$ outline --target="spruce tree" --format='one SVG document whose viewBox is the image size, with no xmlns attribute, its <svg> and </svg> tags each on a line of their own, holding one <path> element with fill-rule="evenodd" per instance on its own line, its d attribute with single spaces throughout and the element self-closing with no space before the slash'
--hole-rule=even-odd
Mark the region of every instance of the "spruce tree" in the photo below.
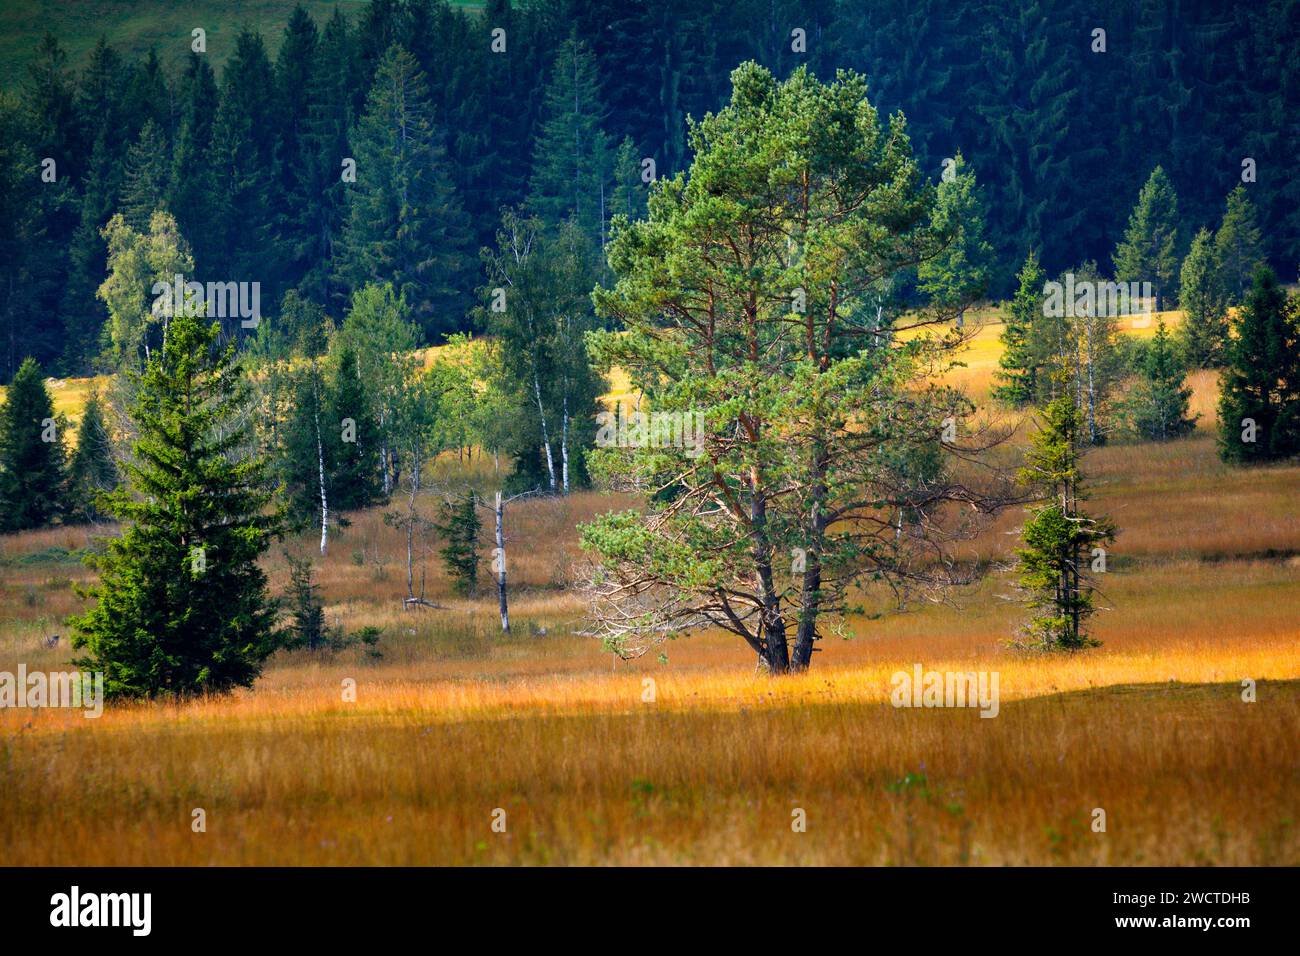
<svg viewBox="0 0 1300 956">
<path fill-rule="evenodd" d="M 353 135 L 357 174 L 338 262 L 339 275 L 354 292 L 370 282 L 389 282 L 409 304 L 418 323 L 431 338 L 462 328 L 472 279 L 468 245 L 472 231 L 452 184 L 440 135 L 433 126 L 425 78 L 411 53 L 395 45 L 380 62 L 367 108 Z"/>
<path fill-rule="evenodd" d="M 514 10 L 510 0 L 487 0 L 478 18 L 467 17 L 459 9 L 452 17 L 458 31 L 477 38 L 480 24 L 505 30 L 508 41 L 507 53 L 497 54 L 482 42 L 471 39 L 474 56 L 450 56 L 451 80 L 447 92 L 459 88 L 464 94 L 447 100 L 446 123 L 458 132 L 450 149 L 459 178 L 465 185 L 465 203 L 476 231 L 475 249 L 491 243 L 501 208 L 517 206 L 525 200 L 532 155 L 533 130 L 545 90 L 541 75 L 553 52 L 537 33 L 538 12 Z M 450 24 L 443 25 L 445 35 Z"/>
<path fill-rule="evenodd" d="M 291 618 L 285 643 L 285 647 L 317 650 L 325 646 L 328 641 L 323 604 L 313 577 L 311 560 L 303 558 L 296 558 L 286 550 L 285 555 L 290 567 L 290 583 L 287 596 Z"/>
<path fill-rule="evenodd" d="M 974 299 L 985 292 L 990 279 L 992 248 L 984 236 L 985 212 L 973 172 L 959 152 L 954 160 L 952 178 L 940 182 L 934 216 L 934 229 L 952 237 L 937 255 L 921 263 L 917 270 L 920 290 L 940 304 L 956 310 L 957 326 L 961 326 L 964 313 Z"/>
<path fill-rule="evenodd" d="M 108 510 L 127 526 L 91 563 L 99 571 L 99 583 L 86 592 L 96 603 L 73 621 L 73 646 L 87 651 L 75 664 L 105 674 L 105 693 L 112 697 L 184 696 L 251 686 L 266 659 L 279 645 L 276 603 L 268 596 L 266 576 L 258 563 L 282 523 L 267 485 L 267 461 L 254 451 L 245 413 L 250 396 L 232 347 L 218 349 L 218 328 L 183 314 L 171 321 L 165 345 L 152 355 L 139 379 L 131 415 L 139 434 L 126 470 L 129 484 L 107 497 Z"/>
<path fill-rule="evenodd" d="M 151 122 L 166 131 L 171 131 L 174 126 L 173 104 L 174 100 L 166 72 L 155 48 L 151 46 L 143 61 L 132 64 L 128 71 L 129 76 L 122 94 L 122 109 L 127 121 L 125 132 L 128 138 L 137 137 L 145 122 Z"/>
<path fill-rule="evenodd" d="M 614 162 L 614 182 L 611 206 L 611 221 L 614 216 L 623 216 L 630 222 L 643 218 L 646 212 L 648 184 L 643 181 L 641 163 L 634 144 L 630 137 L 626 137 L 620 144 L 616 152 Z"/>
<path fill-rule="evenodd" d="M 124 69 L 120 58 L 101 36 L 90 56 L 90 62 L 80 80 L 76 108 L 84 142 L 90 144 L 90 156 L 78 205 L 78 222 L 68 248 L 69 272 L 59 311 L 64 337 L 61 367 L 66 375 L 86 375 L 98 350 L 98 339 L 107 315 L 95 293 L 106 269 L 106 247 L 99 232 L 115 210 L 123 176 L 124 149 L 128 140 L 128 118 L 134 126 L 129 100 L 123 85 L 136 72 Z"/>
<path fill-rule="evenodd" d="M 124 68 L 121 58 L 102 35 L 97 41 L 78 85 L 75 107 L 77 115 L 77 123 L 84 141 L 92 143 L 101 142 L 109 149 L 115 163 L 120 162 L 122 146 L 127 139 L 123 127 L 129 122 L 136 122 L 135 118 L 127 115 L 131 106 L 123 88 L 130 74 L 137 71 Z"/>
<path fill-rule="evenodd" d="M 1140 192 L 1138 200 L 1130 216 L 1123 239 L 1114 251 L 1115 278 L 1121 282 L 1151 282 L 1156 299 L 1156 310 L 1166 308 L 1166 300 L 1175 293 L 1178 279 L 1178 200 L 1171 181 L 1160 166 L 1156 166 Z"/>
<path fill-rule="evenodd" d="M 478 553 L 478 541 L 481 529 L 481 523 L 477 513 L 477 498 L 472 490 L 460 496 L 449 499 L 441 505 L 434 527 L 444 540 L 445 544 L 440 553 L 456 593 L 463 595 L 472 595 L 476 589 L 479 558 Z"/>
<path fill-rule="evenodd" d="M 334 274 L 334 259 L 347 210 L 347 190 L 354 186 L 344 181 L 344 160 L 354 159 L 348 137 L 352 126 L 352 93 L 358 72 L 353 37 L 342 14 L 337 8 L 321 34 L 309 76 L 308 114 L 302 133 L 302 165 L 288 170 L 299 178 L 298 192 L 306 199 L 300 209 L 289 208 L 291 217 L 297 212 L 297 221 L 289 224 L 291 234 L 296 232 L 304 246 L 295 250 L 297 257 L 309 267 L 300 282 L 303 293 L 321 306 L 346 300 L 346 290 Z"/>
<path fill-rule="evenodd" d="M 296 284 L 313 264 L 308 257 L 316 247 L 311 231 L 314 218 L 309 209 L 320 198 L 309 191 L 312 184 L 306 174 L 310 164 L 310 145 L 309 133 L 313 95 L 318 89 L 313 73 L 317 63 L 318 32 L 314 21 L 302 6 L 298 5 L 293 10 L 277 55 L 274 71 L 278 135 L 279 189 L 282 195 L 280 231 L 281 242 L 286 251 L 286 282 Z M 337 178 L 339 168 L 336 161 L 334 173 Z"/>
<path fill-rule="evenodd" d="M 67 54 L 48 32 L 39 43 L 22 89 L 23 117 L 18 137 L 32 150 L 22 174 L 25 182 L 37 184 L 26 198 L 31 207 L 21 257 L 6 257 L 6 285 L 21 284 L 21 291 L 10 290 L 7 297 L 20 299 L 27 312 L 18 323 L 10 319 L 7 372 L 15 372 L 22 357 L 31 356 L 47 368 L 63 351 L 61 323 L 50 318 L 56 315 L 67 290 L 68 250 L 78 225 L 77 192 L 93 144 L 82 143 L 78 129 L 72 80 L 67 67 Z M 42 182 L 46 160 L 54 161 L 52 182 Z"/>
<path fill-rule="evenodd" d="M 1225 461 L 1248 464 L 1285 459 L 1300 452 L 1300 333 L 1296 298 L 1289 298 L 1268 266 L 1260 266 L 1235 322 L 1235 334 L 1229 345 L 1228 364 L 1223 373 L 1219 406 L 1220 433 L 1219 453 Z"/>
<path fill-rule="evenodd" d="M 379 427 L 374 415 L 370 398 L 359 372 L 356 352 L 344 341 L 340 349 L 329 394 L 329 412 L 321 427 L 333 449 L 329 456 L 332 466 L 330 478 L 334 506 L 341 510 L 354 510 L 369 506 L 381 497 L 379 467 Z"/>
<path fill-rule="evenodd" d="M 74 85 L 68 67 L 68 55 L 51 33 L 46 32 L 38 44 L 27 70 L 22 92 L 29 125 L 27 133 L 36 156 L 55 159 L 58 181 L 75 180 L 81 171 L 84 151 L 80 148 Z"/>
<path fill-rule="evenodd" d="M 180 123 L 174 153 L 171 192 L 166 205 L 173 213 L 182 234 L 193 237 L 194 266 L 200 274 L 213 274 L 223 254 L 218 247 L 220 239 L 209 227 L 215 220 L 221 205 L 216 183 L 217 174 L 213 145 L 214 119 L 220 100 L 214 73 L 206 55 L 190 52 L 179 86 Z"/>
<path fill-rule="evenodd" d="M 572 36 L 559 47 L 546 91 L 541 122 L 536 141 L 527 208 L 552 226 L 572 216 L 597 250 L 603 247 L 607 222 L 613 202 L 613 144 L 600 127 L 605 114 L 601 105 L 594 58 L 586 44 Z"/>
<path fill-rule="evenodd" d="M 285 213 L 277 152 L 274 73 L 260 35 L 245 30 L 238 37 L 235 51 L 224 68 L 220 102 L 213 125 L 211 148 L 213 159 L 210 205 L 214 217 L 201 226 L 209 233 L 211 262 L 199 264 L 220 281 L 259 281 L 263 301 L 278 301 L 284 250 L 278 240 L 279 227 Z M 225 328 L 228 335 L 240 327 L 237 322 Z"/>
<path fill-rule="evenodd" d="M 26 123 L 21 110 L 13 100 L 0 97 L 0 261 L 4 262 L 8 280 L 0 284 L 0 382 L 10 381 L 26 355 L 27 343 L 33 324 L 43 318 L 37 293 L 38 275 L 48 267 L 42 258 L 43 243 L 37 240 L 43 228 L 37 193 L 48 186 L 31 173 L 40 161 L 28 142 Z"/>
<path fill-rule="evenodd" d="M 590 363 L 584 334 L 600 325 L 589 304 L 596 257 L 590 241 L 573 219 L 548 229 L 538 217 L 524 219 L 512 211 L 505 212 L 495 249 L 483 251 L 488 288 L 505 288 L 504 310 L 480 309 L 477 314 L 499 343 L 503 389 L 511 393 L 516 409 L 506 450 L 516 461 L 509 488 L 522 491 L 546 485 L 553 493 L 566 493 L 575 485 L 584 485 L 586 452 L 595 440 L 593 430 L 582 425 L 593 420 L 606 385 Z"/>
<path fill-rule="evenodd" d="M 62 420 L 55 417 L 52 400 L 46 387 L 42 370 L 34 359 L 26 358 L 8 388 L 4 403 L 0 408 L 0 531 L 18 531 L 49 525 L 64 511 L 65 451 Z"/>
<path fill-rule="evenodd" d="M 1115 530 L 1108 518 L 1091 516 L 1081 509 L 1086 496 L 1079 464 L 1079 449 L 1082 427 L 1081 416 L 1072 396 L 1064 395 L 1047 404 L 1040 429 L 1033 437 L 1018 479 L 1046 499 L 1045 503 L 1027 508 L 1029 516 L 1021 531 L 1023 547 L 1016 549 L 1018 582 L 1026 606 L 1034 612 L 1024 625 L 1016 645 L 1041 650 L 1075 650 L 1099 644 L 1087 634 L 1086 621 L 1095 612 L 1094 587 L 1089 569 L 1099 557 L 1095 549 L 1114 539 Z"/>
<path fill-rule="evenodd" d="M 126 155 L 125 174 L 120 207 L 127 223 L 138 232 L 146 232 L 154 212 L 163 207 L 168 192 L 171 161 L 171 150 L 163 131 L 157 124 L 149 120 L 143 128 L 138 141 L 131 146 Z"/>
<path fill-rule="evenodd" d="M 107 311 L 96 294 L 107 268 L 107 248 L 101 232 L 115 206 L 120 173 L 103 137 L 95 141 L 79 212 L 79 222 L 69 245 L 69 273 L 60 311 L 64 337 L 61 365 L 68 374 L 76 375 L 88 373 L 100 349 L 102 332 L 107 320 Z"/>
<path fill-rule="evenodd" d="M 1227 295 L 1212 234 L 1204 228 L 1198 232 L 1182 265 L 1180 277 L 1181 288 L 1180 301 L 1184 314 L 1184 320 L 1179 332 L 1180 344 L 1189 362 L 1198 368 L 1216 368 L 1224 364 L 1228 343 Z"/>
<path fill-rule="evenodd" d="M 1033 38 L 1032 42 L 981 42 L 973 45 L 980 53 L 975 73 L 979 94 L 968 95 L 969 109 L 955 111 L 959 123 L 964 111 L 972 115 L 967 139 L 957 131 L 943 141 L 982 142 L 983 148 L 969 157 L 982 170 L 997 170 L 1001 195 L 990 221 L 990 231 L 1005 261 L 1027 246 L 1038 249 L 1045 263 L 1060 263 L 1077 255 L 1070 240 L 1076 229 L 1088 225 L 1086 194 L 1068 198 L 1070 193 L 1081 193 L 1075 171 L 1081 156 L 1076 125 L 1082 106 L 1074 77 L 1078 75 L 1078 60 L 1070 54 L 1069 27 L 1046 0 L 1028 0 L 1009 9 L 995 28 L 982 11 L 971 18 L 1004 37 Z M 910 60 L 899 72 L 899 85 L 907 96 L 918 82 L 915 73 L 935 74 L 931 97 L 942 112 L 951 109 L 943 100 L 952 93 L 935 82 L 944 79 L 960 89 L 961 76 L 944 78 L 940 69 L 914 69 Z M 958 47 L 942 54 L 925 49 L 915 51 L 919 61 L 958 65 L 966 54 Z M 947 15 L 947 4 L 935 4 L 923 13 L 910 2 L 901 13 L 906 22 Z M 897 53 L 882 49 L 883 58 L 893 60 Z"/>
<path fill-rule="evenodd" d="M 1033 401 L 1038 391 L 1037 377 L 1038 371 L 1031 349 L 1031 333 L 1035 325 L 1042 320 L 1045 276 L 1035 252 L 1031 250 L 1018 275 L 1019 287 L 1012 301 L 1001 336 L 1003 351 L 999 358 L 999 370 L 994 374 L 997 382 L 993 390 L 993 396 L 1014 407 L 1022 407 Z"/>
<path fill-rule="evenodd" d="M 1127 403 L 1128 411 L 1134 430 L 1143 438 L 1156 441 L 1165 441 L 1191 433 L 1195 427 L 1196 417 L 1189 414 L 1189 406 L 1192 390 L 1184 385 L 1186 370 L 1162 320 L 1141 362 L 1138 381 Z"/>
<path fill-rule="evenodd" d="M 100 399 L 93 393 L 87 401 L 77 433 L 76 446 L 68 472 L 68 498 L 70 519 L 82 522 L 95 522 L 106 516 L 99 504 L 100 495 L 113 491 L 119 484 L 119 472 L 112 455 L 112 441 L 103 416 Z"/>
<path fill-rule="evenodd" d="M 1214 240 L 1215 253 L 1231 303 L 1240 305 L 1251 286 L 1256 268 L 1264 262 L 1262 236 L 1257 224 L 1255 211 L 1244 186 L 1238 185 L 1228 196 L 1225 214 Z"/>
</svg>

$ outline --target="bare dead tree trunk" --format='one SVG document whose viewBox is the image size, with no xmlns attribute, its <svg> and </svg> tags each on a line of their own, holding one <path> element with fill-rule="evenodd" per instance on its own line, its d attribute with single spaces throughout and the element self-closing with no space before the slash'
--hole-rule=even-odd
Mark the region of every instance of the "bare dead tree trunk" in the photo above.
<svg viewBox="0 0 1300 956">
<path fill-rule="evenodd" d="M 408 510 L 406 526 L 407 574 L 408 595 L 406 604 L 408 608 L 415 599 L 413 588 L 413 550 L 416 515 L 415 506 L 416 488 L 413 481 L 410 494 L 408 498 Z"/>
<path fill-rule="evenodd" d="M 505 544 L 503 532 L 503 516 L 504 506 L 501 492 L 497 490 L 495 498 L 494 516 L 495 520 L 495 530 L 497 585 L 499 608 L 503 633 L 510 633 L 507 596 L 507 577 Z"/>
<path fill-rule="evenodd" d="M 321 529 L 320 552 L 323 557 L 326 553 L 328 538 L 328 510 L 323 451 L 319 417 L 319 390 L 315 389 L 316 407 L 314 413 L 314 418 L 318 456 L 318 473 L 321 508 Z"/>
<path fill-rule="evenodd" d="M 408 593 L 403 603 L 404 611 L 414 607 L 445 609 L 444 605 L 426 599 L 425 572 L 422 562 L 420 595 L 415 595 L 413 570 L 415 535 L 417 527 L 420 531 L 423 553 L 427 554 L 427 543 L 425 538 L 427 524 L 420 514 L 417 505 L 422 467 L 422 445 L 417 441 L 412 443 L 410 454 L 411 459 L 407 510 L 404 517 L 394 513 L 385 517 L 386 522 L 391 521 L 396 527 L 404 524 L 406 533 L 407 563 L 407 583 Z"/>
</svg>

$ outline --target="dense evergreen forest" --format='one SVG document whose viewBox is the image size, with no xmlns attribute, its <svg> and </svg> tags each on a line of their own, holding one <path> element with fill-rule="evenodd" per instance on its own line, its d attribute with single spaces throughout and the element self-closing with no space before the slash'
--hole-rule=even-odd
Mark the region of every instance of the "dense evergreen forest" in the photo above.
<svg viewBox="0 0 1300 956">
<path fill-rule="evenodd" d="M 1107 265 L 1141 187 L 1158 164 L 1178 194 L 1180 258 L 1198 228 L 1219 223 L 1227 194 L 1247 176 L 1268 259 L 1285 281 L 1300 262 L 1300 181 L 1291 170 L 1300 129 L 1300 4 L 1286 0 L 1234 5 L 1184 0 L 1033 0 L 1026 2 L 700 0 L 489 3 L 470 13 L 434 0 L 373 0 L 353 22 L 338 12 L 324 23 L 297 9 L 282 37 L 241 33 L 219 77 L 189 35 L 174 41 L 190 51 L 184 71 L 169 76 L 157 54 L 129 63 L 103 42 L 76 65 L 48 35 L 33 54 L 24 81 L 0 100 L 0 241 L 6 274 L 0 288 L 0 381 L 9 381 L 27 355 L 51 373 L 77 375 L 112 366 L 110 306 L 100 292 L 114 249 L 110 219 L 121 213 L 120 246 L 148 232 L 153 212 L 168 211 L 201 279 L 260 283 L 262 313 L 279 315 L 286 294 L 340 317 L 355 291 L 370 281 L 392 282 L 409 303 L 426 344 L 482 324 L 492 262 L 479 249 L 493 245 L 504 208 L 519 207 L 550 224 L 572 217 L 595 251 L 606 241 L 611 217 L 643 209 L 646 180 L 682 171 L 689 162 L 686 125 L 725 103 L 732 69 L 752 58 L 782 77 L 801 64 L 827 80 L 841 67 L 861 71 L 881 115 L 902 111 L 921 168 L 938 180 L 946 160 L 960 154 L 979 180 L 994 257 L 989 294 L 1007 296 L 1029 250 L 1049 274 L 1091 260 Z"/>
</svg>

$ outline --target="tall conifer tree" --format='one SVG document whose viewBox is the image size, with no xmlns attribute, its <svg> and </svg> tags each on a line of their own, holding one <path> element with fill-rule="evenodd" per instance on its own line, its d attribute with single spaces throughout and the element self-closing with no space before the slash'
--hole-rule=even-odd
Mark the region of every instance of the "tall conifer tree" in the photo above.
<svg viewBox="0 0 1300 956">
<path fill-rule="evenodd" d="M 1176 293 L 1179 266 L 1178 251 L 1178 233 L 1179 225 L 1177 197 L 1171 182 L 1161 167 L 1157 166 L 1140 192 L 1137 203 L 1130 216 L 1124 237 L 1114 252 L 1115 275 L 1120 282 L 1151 282 L 1156 299 L 1155 306 L 1158 310 L 1169 307 L 1169 300 Z"/>
<path fill-rule="evenodd" d="M 280 641 L 274 626 L 277 610 L 259 562 L 282 523 L 267 486 L 266 460 L 252 451 L 252 438 L 244 413 L 250 396 L 231 347 L 218 349 L 218 329 L 183 313 L 171 322 L 165 346 L 153 354 L 140 378 L 131 415 L 140 434 L 127 469 L 128 485 L 108 497 L 109 511 L 128 525 L 93 561 L 100 581 L 86 592 L 96 603 L 74 620 L 74 647 L 87 651 L 76 664 L 105 674 L 105 693 L 112 697 L 185 696 L 250 686 Z"/>
<path fill-rule="evenodd" d="M 23 362 L 8 389 L 4 403 L 0 408 L 0 530 L 13 531 L 35 528 L 50 524 L 64 512 L 65 445 L 63 439 L 63 422 L 55 418 L 52 401 L 44 382 L 42 370 L 33 358 Z"/>
<path fill-rule="evenodd" d="M 1023 546 L 1018 549 L 1018 584 L 1025 596 L 1025 605 L 1034 612 L 1022 629 L 1022 645 L 1043 650 L 1076 650 L 1099 644 L 1087 635 L 1087 620 L 1096 610 L 1090 570 L 1098 556 L 1094 549 L 1114 539 L 1115 529 L 1107 518 L 1088 515 L 1082 506 L 1087 497 L 1079 464 L 1079 450 L 1082 428 L 1081 416 L 1072 396 L 1065 394 L 1048 404 L 1040 430 L 1035 434 L 1020 475 L 1020 482 L 1044 495 L 1046 502 L 1029 509 L 1029 517 L 1021 531 Z"/>
<path fill-rule="evenodd" d="M 1255 272 L 1253 284 L 1238 314 L 1228 352 L 1228 364 L 1223 373 L 1219 406 L 1220 431 L 1219 448 L 1221 457 L 1233 463 L 1250 464 L 1287 458 L 1300 452 L 1300 309 L 1295 298 L 1289 297 L 1269 268 L 1261 265 Z"/>
<path fill-rule="evenodd" d="M 370 282 L 389 282 L 411 307 L 414 317 L 430 338 L 462 327 L 472 278 L 468 247 L 470 227 L 452 183 L 440 134 L 435 130 L 424 77 L 411 53 L 395 45 L 380 62 L 366 110 L 353 136 L 357 165 L 357 184 L 353 188 L 338 266 L 340 275 L 354 292 Z"/>
</svg>

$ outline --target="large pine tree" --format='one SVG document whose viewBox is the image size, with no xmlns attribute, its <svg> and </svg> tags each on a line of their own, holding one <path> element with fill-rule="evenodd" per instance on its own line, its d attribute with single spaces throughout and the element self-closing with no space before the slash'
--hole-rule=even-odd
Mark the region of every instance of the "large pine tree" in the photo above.
<svg viewBox="0 0 1300 956">
<path fill-rule="evenodd" d="M 248 388 L 231 348 L 218 349 L 218 329 L 183 314 L 172 320 L 164 347 L 154 353 L 140 377 L 131 415 L 139 434 L 127 470 L 128 484 L 108 497 L 109 509 L 128 526 L 93 562 L 101 578 L 87 593 L 96 604 L 71 622 L 77 632 L 72 644 L 86 652 L 76 665 L 105 673 L 105 692 L 114 698 L 221 692 L 252 684 L 280 639 L 274 625 L 277 609 L 267 592 L 267 578 L 258 563 L 282 523 L 268 487 L 266 461 L 253 451 L 247 418 Z"/>
<path fill-rule="evenodd" d="M 598 628 L 611 650 L 633 657 L 691 629 L 724 629 L 738 636 L 774 674 L 808 668 L 819 640 L 847 610 L 850 588 L 870 578 L 901 590 L 940 588 L 951 579 L 937 519 L 957 497 L 981 510 L 995 506 L 983 490 L 950 479 L 948 468 L 921 464 L 927 452 L 949 450 L 942 437 L 970 412 L 964 397 L 925 378 L 955 346 L 950 337 L 922 336 L 904 342 L 890 334 L 894 315 L 880 308 L 880 287 L 902 279 L 943 245 L 933 226 L 934 193 L 914 163 L 901 115 L 884 124 L 866 97 L 866 79 L 847 70 L 825 85 L 801 67 L 783 82 L 752 62 L 734 70 L 732 102 L 693 127 L 691 172 L 660 183 L 651 193 L 648 218 L 616 231 L 608 253 L 617 282 L 592 294 L 599 313 L 622 323 L 627 332 L 589 335 L 594 356 L 626 370 L 655 413 L 670 413 L 678 436 L 634 434 L 607 420 L 591 465 L 603 478 L 650 491 L 642 508 L 602 516 L 580 530 L 599 569 L 588 582 Z M 912 513 L 906 534 L 890 521 L 902 509 Z M 956 318 L 936 310 L 931 323 Z"/>
</svg>

